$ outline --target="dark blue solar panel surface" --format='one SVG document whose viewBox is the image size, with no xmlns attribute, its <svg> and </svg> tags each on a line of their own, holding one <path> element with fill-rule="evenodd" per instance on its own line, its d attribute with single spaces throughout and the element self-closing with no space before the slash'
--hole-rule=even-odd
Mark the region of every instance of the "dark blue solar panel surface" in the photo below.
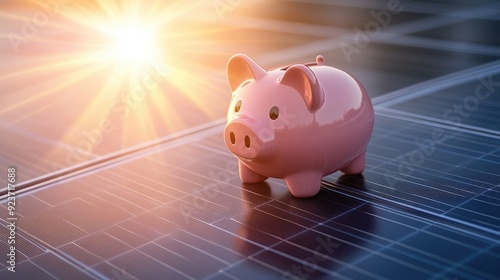
<svg viewBox="0 0 500 280">
<path fill-rule="evenodd" d="M 332 45 L 311 44 L 363 82 L 373 98 L 376 113 L 374 134 L 368 147 L 366 168 L 363 175 L 347 176 L 339 172 L 324 177 L 320 193 L 313 198 L 299 199 L 291 196 L 283 180 L 271 179 L 259 184 L 242 184 L 238 176 L 237 161 L 224 146 L 222 135 L 224 119 L 217 120 L 207 127 L 145 147 L 129 150 L 115 156 L 102 156 L 90 164 L 25 184 L 17 196 L 17 264 L 15 273 L 8 272 L 5 253 L 0 261 L 0 279 L 451 279 L 500 279 L 500 58 L 493 51 L 483 52 L 479 45 L 498 49 L 498 40 L 482 33 L 497 26 L 500 10 L 496 3 L 429 3 L 414 1 L 404 4 L 407 10 L 388 29 L 386 34 L 376 39 L 349 63 L 338 48 L 339 39 L 323 38 Z M 300 17 L 306 7 L 309 12 L 343 10 L 364 15 L 374 8 L 372 1 L 305 4 L 299 1 L 273 4 L 278 8 L 287 3 L 291 13 L 281 13 L 274 10 L 248 16 L 243 8 L 235 17 L 252 17 L 257 22 L 273 19 L 286 24 L 310 22 L 317 28 L 328 26 L 328 16 L 308 20 Z M 318 50 L 306 44 L 299 50 L 282 52 L 282 59 L 263 61 L 269 65 L 287 63 L 286 59 L 305 60 L 309 52 Z M 27 179 L 36 179 L 38 173 L 23 164 L 29 157 L 14 163 Z M 6 218 L 2 215 L 0 251 L 8 253 Z M 16 159 L 14 150 L 4 150 L 0 163 L 6 167 Z M 469 38 L 455 33 L 465 28 L 478 36 Z M 461 41 L 471 43 L 460 50 L 447 44 Z M 407 42 L 427 43 L 434 39 L 435 49 Z M 352 30 L 343 26 L 346 40 L 356 35 Z M 29 142 L 30 136 L 24 133 L 17 144 Z M 5 194 L 0 207 L 1 213 L 7 213 Z M 45 149 L 41 144 L 33 140 L 32 149 Z M 406 38 L 400 45 L 397 35 Z M 45 170 L 41 164 L 33 169 Z M 14 136 L 17 130 L 10 128 Z"/>
</svg>

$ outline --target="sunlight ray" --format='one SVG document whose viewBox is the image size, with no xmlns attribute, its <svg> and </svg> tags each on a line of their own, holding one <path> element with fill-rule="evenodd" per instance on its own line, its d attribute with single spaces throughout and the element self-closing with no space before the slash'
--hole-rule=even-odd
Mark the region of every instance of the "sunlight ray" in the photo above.
<svg viewBox="0 0 500 280">
<path fill-rule="evenodd" d="M 88 77 L 98 71 L 99 71 L 99 67 L 86 67 L 88 68 L 78 70 L 77 72 L 72 72 L 68 73 L 62 77 L 58 77 L 58 78 L 51 81 L 50 82 L 51 85 L 50 90 L 36 94 L 19 102 L 13 104 L 0 109 L 0 115 L 10 111 L 17 109 L 40 99 L 59 92 L 63 89 L 67 88 L 71 86 L 77 82 L 81 82 L 84 78 Z M 24 92 L 36 92 L 37 85 L 31 86 L 33 87 L 23 89 Z"/>
<path fill-rule="evenodd" d="M 199 13 L 213 7 L 205 1 L 164 1 L 156 0 L 149 4 L 138 1 L 71 1 L 56 13 L 43 28 L 24 45 L 19 59 L 6 55 L 8 66 L 0 68 L 0 81 L 13 90 L 4 96 L 2 100 L 8 100 L 7 106 L 0 108 L 0 114 L 9 118 L 11 124 L 26 126 L 43 124 L 45 118 L 36 119 L 46 112 L 49 120 L 57 122 L 60 114 L 61 123 L 52 124 L 50 133 L 35 129 L 41 136 L 75 147 L 82 138 L 82 130 L 99 128 L 101 121 L 109 119 L 117 126 L 106 138 L 106 144 L 98 147 L 96 153 L 123 148 L 173 133 L 217 116 L 213 109 L 228 101 L 225 94 L 213 96 L 208 94 L 219 92 L 218 84 L 212 81 L 214 54 L 225 55 L 227 47 L 214 47 L 214 38 L 236 28 L 213 23 L 205 25 L 207 15 Z M 143 85 L 148 75 L 157 75 L 154 79 L 159 85 L 147 89 L 144 98 L 133 96 L 134 86 Z M 0 17 L 5 18 L 17 25 L 21 23 L 21 18 L 0 12 Z M 29 108 L 34 110 L 11 117 L 11 113 Z M 38 1 L 30 1 L 31 8 L 39 9 Z M 157 69 L 159 64 L 168 68 L 168 74 Z M 34 81 L 32 85 L 23 85 L 24 80 Z M 134 98 L 140 100 L 133 104 L 125 103 Z M 213 56 L 208 59 L 203 58 L 204 53 Z M 50 110 L 63 110 L 50 115 Z M 25 9 L 27 16 L 32 16 L 29 9 Z M 1 33 L 0 38 L 7 38 L 7 34 Z M 72 105 L 78 106 L 72 111 Z"/>
<path fill-rule="evenodd" d="M 45 64 L 22 71 L 16 72 L 11 73 L 0 77 L 0 81 L 2 79 L 14 78 L 13 77 L 24 75 L 33 74 L 37 72 L 42 72 L 58 70 L 64 70 L 71 67 L 78 68 L 90 64 L 95 65 L 95 62 L 102 62 L 98 58 L 102 56 L 102 51 L 97 52 L 93 52 L 85 53 L 71 54 L 66 56 L 62 55 L 64 57 L 57 58 L 57 61 L 49 64 Z"/>
<path fill-rule="evenodd" d="M 80 127 L 92 120 L 96 128 L 99 124 L 99 122 L 107 118 L 107 116 L 112 110 L 114 105 L 118 100 L 120 94 L 123 90 L 123 83 L 126 78 L 125 74 L 126 69 L 120 68 L 114 70 L 110 76 L 102 86 L 99 92 L 93 93 L 94 98 L 85 106 L 85 110 L 78 119 L 75 120 L 71 125 L 71 127 Z M 104 73 L 109 71 L 100 71 Z"/>
</svg>

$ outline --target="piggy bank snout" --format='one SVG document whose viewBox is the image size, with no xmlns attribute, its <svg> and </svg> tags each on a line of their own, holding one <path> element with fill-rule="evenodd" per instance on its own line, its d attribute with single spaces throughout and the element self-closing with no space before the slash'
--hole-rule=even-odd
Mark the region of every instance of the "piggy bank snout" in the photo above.
<svg viewBox="0 0 500 280">
<path fill-rule="evenodd" d="M 231 152 L 237 156 L 242 157 L 248 159 L 254 159 L 263 156 L 266 152 L 269 144 L 264 142 L 259 136 L 257 132 L 248 125 L 240 121 L 233 121 L 227 125 L 224 132 L 224 136 L 226 145 Z"/>
</svg>

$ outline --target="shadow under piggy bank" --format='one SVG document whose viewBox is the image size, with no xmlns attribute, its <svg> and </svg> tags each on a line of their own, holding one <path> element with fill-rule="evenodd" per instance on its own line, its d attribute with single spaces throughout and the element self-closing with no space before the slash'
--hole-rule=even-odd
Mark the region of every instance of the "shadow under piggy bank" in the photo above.
<svg viewBox="0 0 500 280">
<path fill-rule="evenodd" d="M 272 194 L 275 189 L 265 182 L 257 184 L 242 184 L 242 198 L 252 205 L 239 219 L 242 224 L 238 231 L 240 238 L 235 245 L 236 249 L 245 256 L 252 255 L 254 258 L 285 271 L 282 277 L 291 279 L 302 278 L 316 279 L 320 277 L 333 276 L 337 273 L 341 274 L 346 269 L 352 269 L 340 263 L 350 264 L 370 251 L 364 248 L 371 236 L 365 233 L 373 232 L 376 226 L 373 216 L 373 207 L 365 202 L 340 194 L 334 191 L 322 188 L 319 194 L 310 198 L 295 198 L 288 191 L 277 196 Z M 343 175 L 337 180 L 336 185 L 363 190 L 365 186 L 363 175 Z M 252 269 L 264 269 L 254 264 Z M 255 244 L 259 244 L 260 249 L 256 251 Z M 269 250 L 261 251 L 263 247 L 269 247 Z"/>
</svg>

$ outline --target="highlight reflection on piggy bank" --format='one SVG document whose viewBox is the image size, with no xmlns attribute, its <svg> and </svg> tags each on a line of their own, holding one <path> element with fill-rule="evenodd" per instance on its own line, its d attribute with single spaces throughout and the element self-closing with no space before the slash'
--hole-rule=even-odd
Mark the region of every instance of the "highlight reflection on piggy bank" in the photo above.
<svg viewBox="0 0 500 280">
<path fill-rule="evenodd" d="M 373 106 L 363 86 L 354 78 L 342 70 L 324 65 L 323 56 L 318 56 L 315 63 L 299 64 L 271 71 L 267 71 L 246 55 L 236 54 L 230 58 L 227 67 L 228 82 L 233 93 L 227 116 L 227 124 L 224 131 L 225 146 L 238 158 L 240 179 L 245 183 L 257 183 L 272 177 L 284 179 L 291 193 L 297 197 L 309 197 L 318 194 L 322 177 L 339 170 L 347 174 L 358 174 L 364 171 L 366 148 L 372 133 L 374 121 Z"/>
</svg>

